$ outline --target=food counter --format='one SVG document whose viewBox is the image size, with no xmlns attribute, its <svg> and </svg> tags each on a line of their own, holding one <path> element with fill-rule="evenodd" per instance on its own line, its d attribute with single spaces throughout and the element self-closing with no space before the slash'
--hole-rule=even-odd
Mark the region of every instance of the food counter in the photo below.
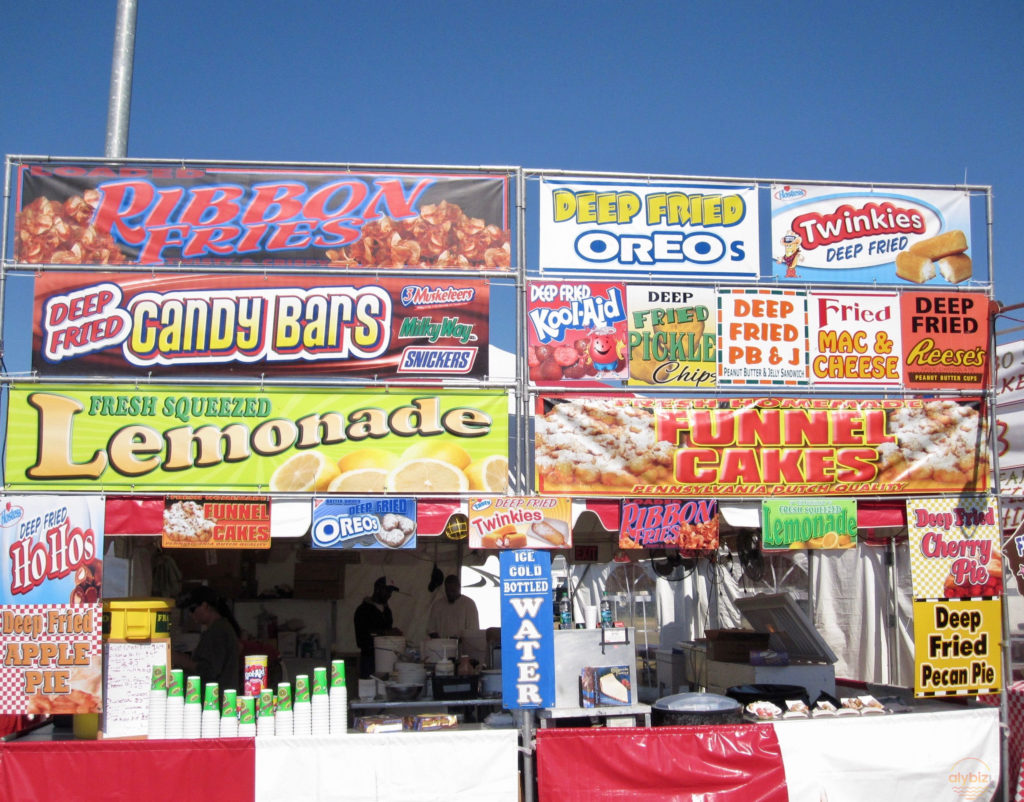
<svg viewBox="0 0 1024 802">
<path fill-rule="evenodd" d="M 153 802 L 174 802 L 198 798 L 235 802 L 342 800 L 349 802 L 432 800 L 447 802 L 515 802 L 519 799 L 518 730 L 466 726 L 454 730 L 365 735 L 143 741 L 61 741 L 23 740 L 0 743 L 0 799 L 49 800 L 83 798 L 84 788 L 93 799 L 143 799 Z"/>
<path fill-rule="evenodd" d="M 982 708 L 951 709 L 941 711 L 848 718 L 782 721 L 765 724 L 618 729 L 541 729 L 536 732 L 536 761 L 539 801 L 592 802 L 596 800 L 648 802 L 670 798 L 712 798 L 722 802 L 813 800 L 925 799 L 930 800 L 991 799 L 1000 775 L 998 710 Z M 601 759 L 579 759 L 582 754 Z"/>
</svg>

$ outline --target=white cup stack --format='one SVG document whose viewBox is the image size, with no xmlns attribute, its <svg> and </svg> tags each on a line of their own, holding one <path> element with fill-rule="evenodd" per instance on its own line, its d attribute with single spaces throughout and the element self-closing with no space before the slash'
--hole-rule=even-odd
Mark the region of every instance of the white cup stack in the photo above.
<svg viewBox="0 0 1024 802">
<path fill-rule="evenodd" d="M 348 710 L 347 689 L 344 660 L 332 660 L 330 676 L 329 703 L 330 717 L 329 728 L 331 734 L 343 734 L 347 732 L 348 726 Z"/>
<path fill-rule="evenodd" d="M 272 689 L 266 688 L 261 691 L 258 702 L 257 725 L 256 737 L 273 737 L 275 733 L 275 695 Z"/>
<path fill-rule="evenodd" d="M 326 667 L 315 667 L 314 672 L 314 677 L 311 702 L 311 731 L 314 736 L 330 734 L 330 711 L 329 692 Z"/>
<path fill-rule="evenodd" d="M 201 716 L 202 712 L 201 691 L 201 678 L 197 675 L 187 676 L 184 700 L 183 723 L 182 736 L 187 739 L 197 739 L 201 737 Z"/>
<path fill-rule="evenodd" d="M 256 697 L 249 695 L 244 695 L 238 698 L 238 731 L 237 733 L 239 737 L 255 737 L 257 733 Z"/>
<path fill-rule="evenodd" d="M 215 682 L 210 682 L 205 684 L 201 720 L 201 738 L 219 738 L 220 723 L 219 685 Z"/>
<path fill-rule="evenodd" d="M 237 689 L 225 689 L 222 696 L 221 705 L 221 712 L 219 726 L 219 737 L 224 738 L 238 737 Z"/>
<path fill-rule="evenodd" d="M 171 669 L 165 711 L 165 739 L 179 739 L 183 737 L 184 704 L 184 675 L 182 669 Z"/>
<path fill-rule="evenodd" d="M 309 675 L 301 674 L 295 677 L 295 694 L 293 710 L 293 733 L 297 736 L 306 736 L 312 734 L 312 712 Z"/>
<path fill-rule="evenodd" d="M 275 717 L 275 736 L 290 736 L 294 734 L 294 715 L 291 685 L 287 681 L 278 683 L 277 702 Z"/>
<path fill-rule="evenodd" d="M 167 702 L 167 671 L 165 665 L 154 665 L 152 667 L 148 714 L 148 739 L 165 739 L 166 712 Z"/>
</svg>

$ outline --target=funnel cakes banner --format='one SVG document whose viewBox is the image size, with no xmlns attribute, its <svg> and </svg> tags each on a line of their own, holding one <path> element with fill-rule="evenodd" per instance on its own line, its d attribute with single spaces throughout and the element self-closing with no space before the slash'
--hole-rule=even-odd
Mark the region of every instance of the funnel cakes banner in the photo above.
<svg viewBox="0 0 1024 802">
<path fill-rule="evenodd" d="M 990 485 L 983 403 L 977 399 L 876 399 L 740 398 L 716 399 L 540 395 L 535 412 L 535 462 L 537 491 L 550 494 L 630 496 L 694 496 L 745 497 L 836 494 L 843 495 L 968 492 L 984 492 Z"/>
<path fill-rule="evenodd" d="M 18 168 L 14 253 L 16 262 L 32 264 L 121 265 L 271 265 L 282 267 L 325 265 L 339 268 L 396 267 L 506 270 L 510 269 L 509 176 L 453 172 L 416 172 L 405 170 L 364 172 L 309 168 L 259 168 L 224 166 L 160 166 L 28 163 Z"/>
<path fill-rule="evenodd" d="M 165 375 L 200 374 L 339 376 L 347 378 L 437 378 L 454 375 L 482 379 L 488 372 L 489 286 L 486 281 L 371 279 L 325 276 L 152 275 L 48 272 L 36 277 L 32 367 L 41 374 Z"/>
</svg>

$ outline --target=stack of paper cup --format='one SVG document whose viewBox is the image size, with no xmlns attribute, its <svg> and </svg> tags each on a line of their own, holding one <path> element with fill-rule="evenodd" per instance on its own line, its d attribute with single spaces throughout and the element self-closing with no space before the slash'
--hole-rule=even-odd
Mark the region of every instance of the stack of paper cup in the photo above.
<svg viewBox="0 0 1024 802">
<path fill-rule="evenodd" d="M 295 679 L 294 715 L 293 720 L 294 726 L 293 730 L 295 735 L 312 735 L 312 715 L 309 678 L 306 674 L 298 674 Z"/>
<path fill-rule="evenodd" d="M 294 717 L 291 685 L 287 681 L 278 683 L 277 702 L 275 717 L 275 736 L 291 736 L 294 732 Z"/>
<path fill-rule="evenodd" d="M 312 735 L 328 735 L 330 731 L 329 692 L 327 672 L 327 667 L 315 667 L 311 704 L 312 730 Z"/>
<path fill-rule="evenodd" d="M 219 737 L 223 738 L 230 737 L 235 737 L 239 736 L 238 727 L 237 693 L 236 689 L 225 689 L 222 696 Z"/>
<path fill-rule="evenodd" d="M 264 688 L 260 693 L 258 700 L 257 729 L 257 737 L 273 737 L 275 729 L 275 694 L 273 690 L 269 688 Z"/>
<path fill-rule="evenodd" d="M 165 665 L 153 665 L 151 673 L 151 686 L 149 699 L 148 720 L 148 738 L 153 739 L 163 739 L 165 735 L 167 697 L 167 674 Z"/>
<path fill-rule="evenodd" d="M 170 673 L 170 681 L 168 685 L 165 715 L 165 737 L 169 739 L 179 739 L 183 737 L 184 706 L 184 674 L 182 669 L 172 669 Z"/>
<path fill-rule="evenodd" d="M 348 728 L 348 711 L 345 666 L 344 660 L 334 659 L 331 664 L 329 697 L 330 715 L 330 733 L 335 734 L 344 734 Z"/>
<path fill-rule="evenodd" d="M 243 737 L 255 737 L 257 733 L 256 714 L 256 697 L 247 695 L 237 697 L 238 723 L 238 736 Z"/>
<path fill-rule="evenodd" d="M 209 682 L 205 684 L 202 710 L 201 733 L 201 738 L 219 738 L 220 722 L 219 693 L 219 686 L 217 682 Z"/>
<path fill-rule="evenodd" d="M 187 739 L 197 739 L 201 737 L 201 714 L 202 710 L 201 693 L 201 678 L 197 675 L 191 675 L 186 678 L 186 683 L 184 699 L 183 737 Z"/>
</svg>

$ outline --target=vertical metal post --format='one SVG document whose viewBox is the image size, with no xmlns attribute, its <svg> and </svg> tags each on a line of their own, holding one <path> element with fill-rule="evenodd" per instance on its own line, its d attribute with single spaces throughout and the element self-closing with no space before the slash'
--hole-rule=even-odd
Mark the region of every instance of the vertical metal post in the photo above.
<svg viewBox="0 0 1024 802">
<path fill-rule="evenodd" d="M 105 149 L 104 156 L 112 158 L 124 158 L 127 153 L 127 145 L 129 126 L 137 9 L 137 0 L 118 0 L 113 57 L 112 63 L 109 98 Z"/>
</svg>

